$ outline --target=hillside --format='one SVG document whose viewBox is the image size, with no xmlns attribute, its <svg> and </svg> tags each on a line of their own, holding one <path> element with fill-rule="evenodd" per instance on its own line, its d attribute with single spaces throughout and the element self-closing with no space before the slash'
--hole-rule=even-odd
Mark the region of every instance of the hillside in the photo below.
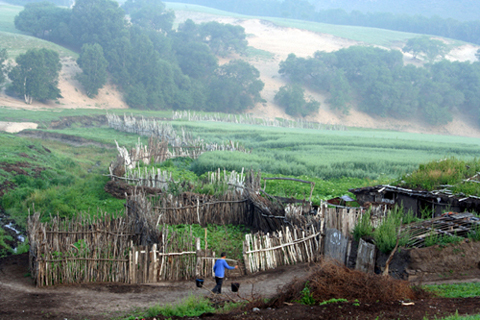
<svg viewBox="0 0 480 320">
<path fill-rule="evenodd" d="M 379 35 L 384 31 L 366 28 L 355 37 L 357 41 L 328 34 L 287 27 L 282 27 L 270 21 L 259 19 L 248 19 L 240 16 L 232 17 L 220 16 L 216 14 L 180 10 L 176 9 L 176 25 L 190 18 L 197 23 L 212 21 L 240 25 L 245 28 L 249 44 L 251 48 L 247 57 L 230 56 L 220 62 L 224 63 L 231 59 L 240 58 L 245 59 L 256 67 L 261 73 L 261 80 L 266 84 L 261 96 L 267 101 L 258 105 L 250 111 L 254 116 L 272 118 L 276 117 L 289 118 L 273 101 L 275 94 L 281 86 L 288 82 L 278 74 L 278 64 L 291 53 L 295 53 L 299 57 L 306 57 L 312 55 L 317 50 L 330 52 L 354 45 L 362 45 L 366 42 L 379 44 L 398 49 L 406 39 L 414 35 L 398 33 L 391 37 L 395 42 L 387 41 L 384 34 Z M 327 97 L 317 93 L 310 93 L 316 100 L 321 102 L 321 107 L 318 113 L 308 118 L 308 120 L 331 124 L 340 123 L 344 125 L 358 127 L 388 129 L 412 132 L 448 134 L 467 136 L 480 137 L 480 130 L 460 115 L 456 116 L 452 122 L 445 126 L 427 127 L 422 123 L 416 123 L 387 118 L 374 118 L 356 110 L 352 110 L 348 116 L 340 115 L 331 111 L 325 101 Z M 110 84 L 101 90 L 99 95 L 93 99 L 88 98 L 84 93 L 79 83 L 73 77 L 80 71 L 73 56 L 64 55 L 62 59 L 62 68 L 59 84 L 63 97 L 54 102 L 43 104 L 37 102 L 33 105 L 27 105 L 2 93 L 0 97 L 0 105 L 4 106 L 28 109 L 45 108 L 127 108 L 120 93 Z M 451 60 L 466 61 L 474 61 L 477 47 L 468 44 L 464 44 L 453 49 L 447 57 Z M 406 54 L 405 63 L 419 63 Z M 342 27 L 337 27 L 334 33 L 338 35 L 343 34 Z M 42 43 L 42 40 L 21 35 L 22 36 Z M 351 26 L 348 32 L 353 33 Z M 361 43 L 359 39 L 364 39 Z"/>
<path fill-rule="evenodd" d="M 261 72 L 261 80 L 266 84 L 261 96 L 268 102 L 256 106 L 251 112 L 256 116 L 272 118 L 277 117 L 289 118 L 273 101 L 273 98 L 280 87 L 286 84 L 287 80 L 278 75 L 278 66 L 279 62 L 286 59 L 289 53 L 294 53 L 299 57 L 311 56 L 315 51 L 325 51 L 329 52 L 355 45 L 361 45 L 365 43 L 316 32 L 279 26 L 269 21 L 257 19 L 244 19 L 232 17 L 221 17 L 213 14 L 176 10 L 177 24 L 190 18 L 197 23 L 212 21 L 240 25 L 245 28 L 250 46 L 271 54 L 258 54 L 245 58 Z M 331 124 L 341 123 L 347 126 L 386 129 L 422 133 L 452 134 L 465 136 L 480 137 L 480 130 L 476 128 L 474 124 L 460 115 L 456 116 L 452 122 L 445 126 L 427 126 L 423 123 L 402 121 L 391 118 L 374 118 L 356 110 L 352 110 L 349 115 L 345 116 L 332 112 L 325 101 L 327 97 L 323 95 L 310 92 L 309 94 L 321 103 L 320 111 L 308 120 Z M 453 49 L 446 57 L 453 61 L 475 61 L 475 53 L 478 47 L 468 44 L 464 44 Z M 405 63 L 419 64 L 410 55 L 405 55 Z M 391 48 L 398 49 L 403 45 L 395 43 Z"/>
<path fill-rule="evenodd" d="M 464 21 L 471 20 L 477 20 L 480 13 L 480 8 L 477 1 L 471 0 L 454 1 L 444 0 L 426 0 L 422 1 L 410 0 L 399 1 L 391 0 L 325 0 L 320 1 L 316 0 L 310 0 L 310 2 L 315 5 L 317 9 L 334 9 L 341 8 L 349 12 L 356 10 L 362 12 L 387 12 L 414 15 L 434 16 L 436 15 L 445 18 L 451 18 Z"/>
</svg>

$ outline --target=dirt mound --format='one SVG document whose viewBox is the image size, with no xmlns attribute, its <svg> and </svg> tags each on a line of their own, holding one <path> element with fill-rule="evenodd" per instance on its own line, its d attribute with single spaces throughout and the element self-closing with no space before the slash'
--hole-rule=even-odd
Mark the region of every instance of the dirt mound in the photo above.
<svg viewBox="0 0 480 320">
<path fill-rule="evenodd" d="M 363 302 L 383 302 L 401 300 L 413 300 L 428 294 L 421 290 L 414 290 L 408 281 L 394 279 L 390 277 L 368 274 L 360 271 L 348 269 L 347 267 L 333 261 L 326 260 L 313 267 L 311 273 L 306 277 L 295 280 L 283 287 L 280 293 L 268 303 L 270 307 L 280 306 L 285 302 L 300 301 L 304 293 L 304 289 L 308 286 L 312 298 L 319 302 L 334 299 L 346 299 L 349 301 L 357 300 Z"/>
</svg>

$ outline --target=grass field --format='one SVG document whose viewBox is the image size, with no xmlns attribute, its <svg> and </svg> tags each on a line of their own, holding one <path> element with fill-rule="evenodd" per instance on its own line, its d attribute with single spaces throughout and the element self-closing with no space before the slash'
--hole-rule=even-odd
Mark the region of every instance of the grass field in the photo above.
<svg viewBox="0 0 480 320">
<path fill-rule="evenodd" d="M 27 50 L 37 48 L 44 48 L 53 50 L 58 52 L 61 57 L 72 57 L 76 59 L 78 58 L 78 54 L 64 47 L 55 44 L 26 34 L 16 29 L 14 25 L 14 18 L 19 12 L 23 10 L 23 7 L 2 3 L 0 3 L 0 48 L 5 48 L 7 50 L 9 58 L 13 59 L 17 56 L 26 52 Z"/>
<path fill-rule="evenodd" d="M 14 25 L 14 18 L 19 12 L 23 10 L 23 7 L 0 2 L 0 31 L 3 32 L 15 33 L 22 34 L 22 32 L 16 29 Z"/>
</svg>

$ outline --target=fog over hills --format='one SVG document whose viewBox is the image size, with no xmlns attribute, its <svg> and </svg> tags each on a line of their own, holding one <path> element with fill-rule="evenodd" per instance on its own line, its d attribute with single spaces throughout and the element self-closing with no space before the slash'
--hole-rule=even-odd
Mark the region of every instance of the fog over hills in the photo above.
<svg viewBox="0 0 480 320">
<path fill-rule="evenodd" d="M 404 0 L 402 1 L 394 0 L 311 0 L 309 2 L 313 3 L 318 10 L 333 9 L 340 8 L 348 12 L 356 10 L 364 13 L 369 12 L 388 12 L 401 14 L 418 15 L 416 14 L 430 17 L 436 15 L 445 18 L 453 18 L 461 21 L 476 20 L 480 20 L 480 6 L 477 0 L 462 0 L 458 1 L 444 0 Z"/>
</svg>

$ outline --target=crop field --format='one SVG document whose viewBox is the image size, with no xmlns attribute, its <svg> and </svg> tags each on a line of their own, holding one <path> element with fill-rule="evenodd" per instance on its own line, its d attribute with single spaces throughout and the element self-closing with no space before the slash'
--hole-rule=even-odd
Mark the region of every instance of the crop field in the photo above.
<svg viewBox="0 0 480 320">
<path fill-rule="evenodd" d="M 259 170 L 267 177 L 292 177 L 315 182 L 315 187 L 312 199 L 316 205 L 322 200 L 346 194 L 348 189 L 384 183 L 390 183 L 417 169 L 420 164 L 447 158 L 452 156 L 462 160 L 472 160 L 477 156 L 480 139 L 460 137 L 406 133 L 400 132 L 351 128 L 344 130 L 322 130 L 274 127 L 207 121 L 195 121 L 174 120 L 170 122 L 176 130 L 184 129 L 196 137 L 208 142 L 220 143 L 229 140 L 238 142 L 249 149 L 252 153 L 228 152 L 210 152 L 202 154 L 198 160 L 165 164 L 163 168 L 174 172 L 175 179 L 199 177 L 209 171 L 215 171 L 220 168 L 228 171 Z M 103 172 L 106 173 L 106 164 L 115 158 L 115 140 L 122 146 L 132 148 L 138 140 L 147 143 L 149 137 L 140 137 L 134 134 L 117 131 L 104 125 L 94 127 L 82 125 L 80 119 L 90 116 L 104 115 L 104 110 L 67 110 L 31 112 L 4 108 L 0 121 L 32 121 L 41 123 L 40 129 L 44 131 L 80 137 L 112 147 L 105 153 L 111 156 L 107 159 L 102 159 Z M 303 199 L 310 194 L 310 185 L 281 181 L 268 181 L 266 187 L 269 194 Z M 133 115 L 140 117 L 162 119 L 171 119 L 172 113 L 168 111 L 158 112 L 133 111 Z M 91 166 L 89 153 L 96 149 L 84 147 L 83 153 L 64 147 L 69 156 L 78 160 L 84 158 L 87 164 Z M 49 121 L 57 121 L 65 116 L 74 117 L 70 126 L 62 129 L 49 129 Z M 125 110 L 110 111 L 123 115 Z M 52 149 L 60 148 L 61 144 L 56 143 Z M 50 142 L 40 142 L 50 148 Z"/>
</svg>

